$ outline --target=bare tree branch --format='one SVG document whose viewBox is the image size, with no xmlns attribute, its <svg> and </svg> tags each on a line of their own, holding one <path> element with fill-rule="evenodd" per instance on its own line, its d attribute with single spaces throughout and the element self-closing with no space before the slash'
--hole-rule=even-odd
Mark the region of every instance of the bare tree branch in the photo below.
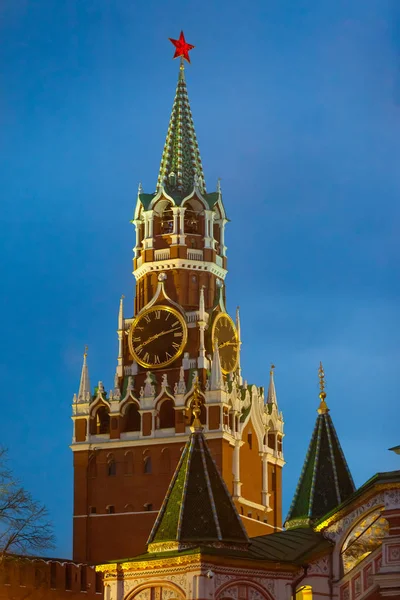
<svg viewBox="0 0 400 600">
<path fill-rule="evenodd" d="M 0 566 L 7 554 L 13 554 L 34 555 L 54 546 L 53 526 L 48 517 L 47 509 L 32 498 L 31 494 L 24 489 L 14 478 L 12 473 L 7 464 L 7 454 L 5 448 L 0 448 Z"/>
</svg>

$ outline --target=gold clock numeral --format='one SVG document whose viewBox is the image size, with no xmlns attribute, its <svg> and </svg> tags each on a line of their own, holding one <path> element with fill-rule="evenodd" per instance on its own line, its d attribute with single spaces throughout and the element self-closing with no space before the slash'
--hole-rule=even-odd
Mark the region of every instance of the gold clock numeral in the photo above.
<svg viewBox="0 0 400 600">
<path fill-rule="evenodd" d="M 184 317 L 180 314 L 178 310 L 168 306 L 157 305 L 149 308 L 135 318 L 130 328 L 128 338 L 129 348 L 134 359 L 142 366 L 146 368 L 156 367 L 159 368 L 170 364 L 178 358 L 184 350 L 188 336 L 187 327 Z M 164 351 L 166 347 L 169 351 Z"/>
</svg>

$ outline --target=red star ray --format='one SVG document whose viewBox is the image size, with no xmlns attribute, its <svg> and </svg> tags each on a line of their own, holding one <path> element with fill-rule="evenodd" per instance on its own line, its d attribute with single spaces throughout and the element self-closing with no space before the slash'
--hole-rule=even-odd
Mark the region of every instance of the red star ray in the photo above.
<svg viewBox="0 0 400 600">
<path fill-rule="evenodd" d="M 196 47 L 187 43 L 185 39 L 183 31 L 181 31 L 180 35 L 178 40 L 170 38 L 169 39 L 176 48 L 175 53 L 173 59 L 180 57 L 186 60 L 190 63 L 189 51 Z"/>
</svg>

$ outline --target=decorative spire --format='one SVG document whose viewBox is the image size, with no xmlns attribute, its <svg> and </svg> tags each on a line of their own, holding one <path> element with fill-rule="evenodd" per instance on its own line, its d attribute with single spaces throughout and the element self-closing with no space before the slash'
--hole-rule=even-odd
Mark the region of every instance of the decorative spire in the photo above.
<svg viewBox="0 0 400 600">
<path fill-rule="evenodd" d="M 182 32 L 179 40 L 171 40 L 176 48 L 175 57 L 181 57 L 181 61 L 178 82 L 166 139 L 162 156 L 159 174 L 157 183 L 157 187 L 164 186 L 169 193 L 185 195 L 193 191 L 195 184 L 195 177 L 197 177 L 197 186 L 201 193 L 205 193 L 206 189 L 202 164 L 191 112 L 184 73 L 184 58 L 190 63 L 188 51 L 195 46 L 187 45 Z"/>
<path fill-rule="evenodd" d="M 87 358 L 88 346 L 85 346 L 85 349 L 83 357 L 83 363 L 82 367 L 80 383 L 78 395 L 78 402 L 82 403 L 90 401 L 91 396 L 90 387 L 89 372 L 87 362 Z"/>
<path fill-rule="evenodd" d="M 271 364 L 270 373 L 270 378 L 267 396 L 267 404 L 269 404 L 273 405 L 273 404 L 277 405 L 277 400 L 275 387 L 274 380 L 274 373 L 275 365 Z"/>
<path fill-rule="evenodd" d="M 124 326 L 124 295 L 122 295 L 120 299 L 119 309 L 118 320 L 118 328 L 119 330 L 123 330 Z"/>
<path fill-rule="evenodd" d="M 322 362 L 320 362 L 319 370 L 320 390 L 319 399 L 320 397 L 320 404 L 318 409 L 318 413 L 320 414 L 324 414 L 329 412 L 329 409 L 327 405 L 325 400 L 326 396 L 325 387 L 325 375 L 324 370 L 322 364 Z"/>
<path fill-rule="evenodd" d="M 218 345 L 216 341 L 214 348 L 214 352 L 212 362 L 210 380 L 210 391 L 217 390 L 224 390 L 224 384 L 223 377 L 220 360 Z"/>
<path fill-rule="evenodd" d="M 302 527 L 311 525 L 336 507 L 353 494 L 356 489 L 325 401 L 325 379 L 322 363 L 320 363 L 319 371 L 320 387 L 320 403 L 317 420 L 297 487 L 285 524 L 286 528 Z"/>
<path fill-rule="evenodd" d="M 199 383 L 197 379 L 194 385 L 193 398 L 191 405 L 191 408 L 194 419 L 191 428 L 192 432 L 202 431 L 203 427 L 200 418 L 201 408 L 200 399 L 199 401 L 200 396 Z"/>
</svg>

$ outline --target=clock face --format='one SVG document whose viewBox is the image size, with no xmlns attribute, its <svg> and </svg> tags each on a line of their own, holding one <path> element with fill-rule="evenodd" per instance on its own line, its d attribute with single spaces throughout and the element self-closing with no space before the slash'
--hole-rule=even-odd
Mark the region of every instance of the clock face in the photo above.
<svg viewBox="0 0 400 600">
<path fill-rule="evenodd" d="M 164 367 L 170 364 L 181 355 L 185 347 L 187 339 L 187 327 L 184 319 L 178 311 L 170 307 L 156 305 L 148 309 L 136 317 L 129 330 L 128 339 L 130 351 L 136 362 L 142 366 L 156 368 Z"/>
<path fill-rule="evenodd" d="M 218 346 L 221 364 L 221 368 L 224 374 L 230 373 L 236 369 L 238 363 L 239 341 L 236 328 L 230 316 L 225 313 L 219 313 L 216 317 L 212 326 L 211 336 L 213 348 L 215 348 L 216 343 Z"/>
</svg>

